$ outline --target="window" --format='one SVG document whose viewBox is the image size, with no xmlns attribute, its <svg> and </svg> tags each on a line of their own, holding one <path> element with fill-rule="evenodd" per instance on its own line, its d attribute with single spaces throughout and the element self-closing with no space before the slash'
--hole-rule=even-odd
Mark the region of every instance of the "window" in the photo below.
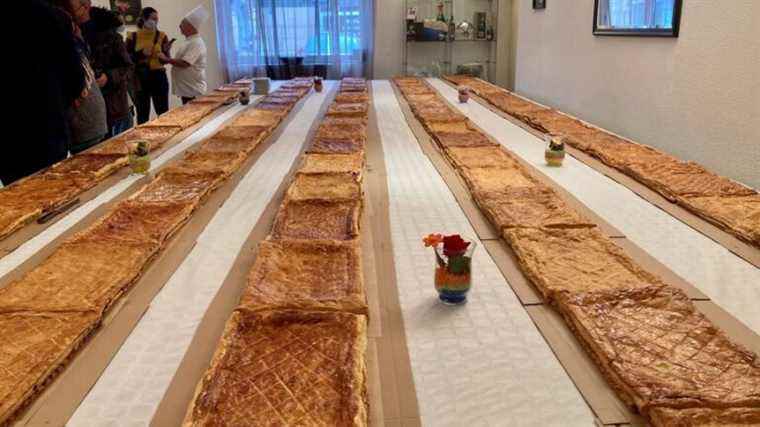
<svg viewBox="0 0 760 427">
<path fill-rule="evenodd" d="M 593 31 L 597 35 L 633 35 L 678 37 L 681 5 L 681 0 L 596 0 Z"/>
<path fill-rule="evenodd" d="M 371 44 L 371 0 L 216 0 L 217 10 L 223 11 L 217 23 L 217 32 L 224 43 L 224 53 L 231 67 L 252 69 L 279 64 L 284 60 L 293 60 L 306 65 L 322 65 L 339 68 L 338 74 L 345 74 L 348 68 L 362 67 L 367 56 L 366 51 Z"/>
</svg>

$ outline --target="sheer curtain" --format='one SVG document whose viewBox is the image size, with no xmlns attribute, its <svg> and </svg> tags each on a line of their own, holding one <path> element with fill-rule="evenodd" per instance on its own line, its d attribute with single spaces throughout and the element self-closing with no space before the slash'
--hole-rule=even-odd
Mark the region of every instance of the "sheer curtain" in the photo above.
<svg viewBox="0 0 760 427">
<path fill-rule="evenodd" d="M 222 63 L 230 81 L 245 76 L 264 76 L 275 67 L 288 67 L 298 62 L 306 70 L 322 70 L 327 78 L 335 79 L 347 76 L 368 77 L 371 69 L 373 25 L 373 0 L 215 0 L 217 36 Z"/>
</svg>

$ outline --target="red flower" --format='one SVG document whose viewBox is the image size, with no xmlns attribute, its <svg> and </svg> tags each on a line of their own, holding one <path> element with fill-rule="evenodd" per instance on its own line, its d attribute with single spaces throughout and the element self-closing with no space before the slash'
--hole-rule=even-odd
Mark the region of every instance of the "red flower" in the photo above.
<svg viewBox="0 0 760 427">
<path fill-rule="evenodd" d="M 443 236 L 440 234 L 431 234 L 423 238 L 423 243 L 424 243 L 426 247 L 434 246 L 434 247 L 441 243 L 443 240 Z"/>
<path fill-rule="evenodd" d="M 451 257 L 452 256 L 462 255 L 466 250 L 471 243 L 463 240 L 460 235 L 451 235 L 443 238 L 443 242 L 444 246 L 443 249 L 444 255 Z"/>
</svg>

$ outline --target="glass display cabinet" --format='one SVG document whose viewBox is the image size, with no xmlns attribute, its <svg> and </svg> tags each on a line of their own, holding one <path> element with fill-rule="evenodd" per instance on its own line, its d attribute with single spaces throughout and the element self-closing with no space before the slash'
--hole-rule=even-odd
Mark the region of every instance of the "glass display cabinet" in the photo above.
<svg viewBox="0 0 760 427">
<path fill-rule="evenodd" d="M 478 75 L 487 81 L 493 81 L 496 69 L 496 61 L 498 0 L 405 0 L 405 17 L 406 41 L 404 51 L 404 72 L 408 75 L 438 76 L 444 74 L 463 72 Z"/>
</svg>

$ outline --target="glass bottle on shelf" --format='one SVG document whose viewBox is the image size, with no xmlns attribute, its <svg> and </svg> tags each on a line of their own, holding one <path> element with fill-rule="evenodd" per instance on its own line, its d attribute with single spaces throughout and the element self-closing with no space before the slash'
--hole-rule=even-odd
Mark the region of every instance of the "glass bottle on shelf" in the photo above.
<svg viewBox="0 0 760 427">
<path fill-rule="evenodd" d="M 444 22 L 445 24 L 446 20 L 443 12 L 444 10 L 444 6 L 443 2 L 439 2 L 437 6 L 438 12 L 437 17 L 437 21 Z"/>
<path fill-rule="evenodd" d="M 450 17 L 448 25 L 448 37 L 449 41 L 455 41 L 456 23 L 455 25 L 453 14 Z"/>
</svg>

